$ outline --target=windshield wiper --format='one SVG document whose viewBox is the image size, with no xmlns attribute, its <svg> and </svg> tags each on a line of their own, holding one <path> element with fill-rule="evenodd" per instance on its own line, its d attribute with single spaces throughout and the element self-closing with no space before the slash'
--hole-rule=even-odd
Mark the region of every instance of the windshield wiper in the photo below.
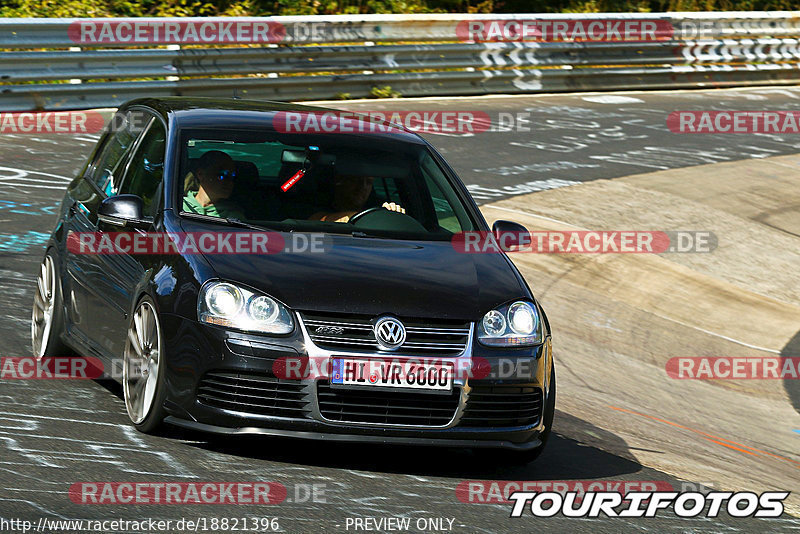
<svg viewBox="0 0 800 534">
<path fill-rule="evenodd" d="M 359 230 L 354 230 L 349 234 L 353 237 L 362 238 L 387 239 L 395 239 L 392 237 L 366 232 Z"/>
<path fill-rule="evenodd" d="M 277 229 L 256 225 L 242 221 L 237 218 L 226 218 L 187 212 L 182 212 L 181 216 L 197 220 L 219 224 L 223 222 L 230 226 L 245 228 L 261 231 L 278 231 Z"/>
</svg>

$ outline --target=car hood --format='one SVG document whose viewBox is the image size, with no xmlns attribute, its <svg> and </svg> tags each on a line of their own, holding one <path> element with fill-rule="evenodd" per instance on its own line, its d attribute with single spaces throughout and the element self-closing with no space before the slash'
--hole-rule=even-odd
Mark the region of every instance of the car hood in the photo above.
<svg viewBox="0 0 800 534">
<path fill-rule="evenodd" d="M 376 315 L 393 314 L 403 317 L 425 317 L 474 321 L 494 307 L 512 299 L 529 296 L 528 290 L 520 282 L 514 269 L 502 254 L 466 254 L 457 252 L 450 242 L 420 242 L 331 235 L 325 237 L 325 252 L 282 253 L 262 255 L 209 254 L 205 257 L 220 279 L 241 283 L 264 292 L 296 310 Z M 287 241 L 299 234 L 282 234 Z"/>
</svg>

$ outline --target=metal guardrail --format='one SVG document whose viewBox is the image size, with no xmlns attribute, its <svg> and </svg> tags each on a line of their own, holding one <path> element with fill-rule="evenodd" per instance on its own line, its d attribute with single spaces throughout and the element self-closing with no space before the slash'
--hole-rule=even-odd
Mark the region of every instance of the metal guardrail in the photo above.
<svg viewBox="0 0 800 534">
<path fill-rule="evenodd" d="M 344 93 L 355 98 L 369 96 L 373 87 L 388 87 L 404 96 L 457 95 L 595 90 L 672 88 L 797 83 L 800 78 L 800 12 L 724 12 L 712 13 L 537 15 L 377 15 L 367 16 L 175 19 L 0 19 L 0 70 L 0 112 L 116 106 L 127 99 L 143 96 L 193 95 L 292 100 L 333 98 Z M 468 40 L 464 25 L 475 23 L 502 27 L 525 22 L 587 24 L 599 20 L 621 25 L 645 21 L 659 28 L 655 38 L 647 41 L 589 40 L 478 42 Z M 169 23 L 181 28 L 232 25 L 231 38 L 212 45 L 176 38 L 181 34 L 162 31 Z M 158 27 L 162 33 L 156 45 L 146 39 L 110 42 L 101 38 L 103 25 L 116 28 L 128 24 L 116 37 L 137 35 L 129 27 Z M 236 35 L 237 25 L 248 28 L 249 33 Z M 81 34 L 83 24 L 97 33 Z M 252 38 L 261 30 L 259 42 Z"/>
</svg>

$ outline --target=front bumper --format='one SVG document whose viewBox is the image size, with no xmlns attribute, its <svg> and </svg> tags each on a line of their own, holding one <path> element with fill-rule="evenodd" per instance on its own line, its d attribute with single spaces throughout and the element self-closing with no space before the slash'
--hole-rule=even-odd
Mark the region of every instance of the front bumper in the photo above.
<svg viewBox="0 0 800 534">
<path fill-rule="evenodd" d="M 285 358 L 322 357 L 333 355 L 312 343 L 301 321 L 295 333 L 281 338 L 245 334 L 171 315 L 164 315 L 162 331 L 171 333 L 164 341 L 167 363 L 165 384 L 167 388 L 165 407 L 169 415 L 167 422 L 187 428 L 223 434 L 255 434 L 296 438 L 435 446 L 468 447 L 491 447 L 524 450 L 539 447 L 539 435 L 543 430 L 543 413 L 550 387 L 547 381 L 552 363 L 549 340 L 544 345 L 523 349 L 488 349 L 470 340 L 462 355 L 445 359 L 488 362 L 492 372 L 481 378 L 456 377 L 452 402 L 432 393 L 407 394 L 403 397 L 410 405 L 397 408 L 402 414 L 426 412 L 427 417 L 408 417 L 408 424 L 331 419 L 329 403 L 320 403 L 320 397 L 330 393 L 326 381 L 277 379 L 272 372 L 275 362 Z M 534 392 L 539 401 L 526 400 L 524 419 L 506 417 L 503 406 L 518 406 L 509 399 L 531 399 Z M 434 421 L 429 412 L 439 406 L 452 406 L 452 416 Z M 337 356 L 365 356 L 365 352 L 335 351 Z M 381 406 L 382 415 L 395 407 Z M 347 405 L 340 410 L 346 414 Z"/>
</svg>

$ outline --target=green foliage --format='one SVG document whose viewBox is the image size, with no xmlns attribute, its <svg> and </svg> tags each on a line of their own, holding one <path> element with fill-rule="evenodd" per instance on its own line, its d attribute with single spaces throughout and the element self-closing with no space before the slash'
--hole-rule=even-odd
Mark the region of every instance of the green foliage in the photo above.
<svg viewBox="0 0 800 534">
<path fill-rule="evenodd" d="M 106 3 L 86 0 L 5 0 L 0 7 L 0 17 L 50 17 L 54 18 L 69 17 L 102 17 L 110 15 Z"/>
<path fill-rule="evenodd" d="M 173 17 L 196 16 L 246 16 L 390 13 L 568 13 L 628 12 L 755 10 L 800 10 L 800 0 L 137 0 L 0 0 L 0 17 L 110 17 L 166 16 Z"/>
<path fill-rule="evenodd" d="M 736 10 L 751 11 L 774 10 L 795 10 L 800 9 L 800 1 L 796 0 L 502 0 L 496 2 L 493 12 L 512 13 L 557 13 L 561 12 L 578 13 L 625 12 L 635 13 L 640 12 L 695 11 L 721 11 Z"/>
<path fill-rule="evenodd" d="M 401 94 L 397 91 L 393 91 L 390 86 L 385 86 L 381 87 L 373 86 L 370 91 L 370 95 L 369 98 L 400 98 Z"/>
</svg>

